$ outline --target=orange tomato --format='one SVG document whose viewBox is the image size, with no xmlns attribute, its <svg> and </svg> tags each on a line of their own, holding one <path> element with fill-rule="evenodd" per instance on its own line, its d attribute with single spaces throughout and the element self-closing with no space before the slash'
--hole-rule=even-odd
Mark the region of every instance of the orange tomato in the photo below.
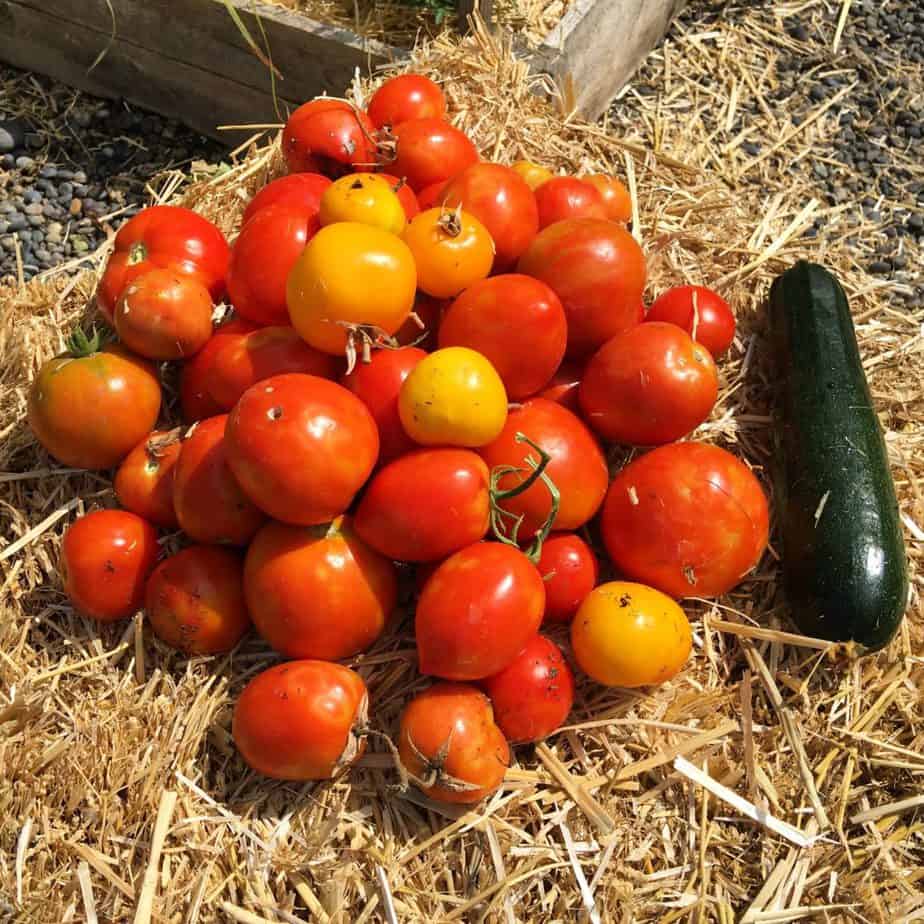
<svg viewBox="0 0 924 924">
<path fill-rule="evenodd" d="M 534 192 L 540 185 L 553 178 L 554 174 L 551 170 L 526 160 L 520 160 L 511 165 L 511 168 L 523 178 Z"/>
<path fill-rule="evenodd" d="M 611 220 L 626 223 L 632 220 L 632 205 L 629 193 L 624 184 L 615 177 L 603 174 L 596 174 L 579 177 L 586 183 L 593 185 L 601 193 L 607 213 L 607 217 Z"/>
</svg>

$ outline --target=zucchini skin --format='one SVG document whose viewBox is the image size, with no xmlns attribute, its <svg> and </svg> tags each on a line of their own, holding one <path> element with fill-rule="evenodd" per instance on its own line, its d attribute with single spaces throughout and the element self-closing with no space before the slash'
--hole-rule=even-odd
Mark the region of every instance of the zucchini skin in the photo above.
<svg viewBox="0 0 924 924">
<path fill-rule="evenodd" d="M 821 266 L 801 260 L 774 280 L 769 295 L 769 320 L 777 371 L 778 412 L 776 416 L 777 512 L 781 528 L 784 581 L 794 620 L 803 633 L 835 641 L 854 641 L 870 649 L 882 648 L 893 637 L 901 622 L 908 600 L 907 561 L 895 490 L 883 437 L 863 370 L 846 296 L 837 279 Z"/>
</svg>

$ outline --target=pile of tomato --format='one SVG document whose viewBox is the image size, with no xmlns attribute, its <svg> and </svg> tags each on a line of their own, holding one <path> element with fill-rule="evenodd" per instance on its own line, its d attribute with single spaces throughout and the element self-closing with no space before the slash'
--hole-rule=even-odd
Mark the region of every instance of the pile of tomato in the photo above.
<svg viewBox="0 0 924 924">
<path fill-rule="evenodd" d="M 543 625 L 569 624 L 573 663 L 600 684 L 630 687 L 658 684 L 679 672 L 691 651 L 691 627 L 677 600 L 724 594 L 755 566 L 767 542 L 767 500 L 750 469 L 726 450 L 684 438 L 710 415 L 720 386 L 715 362 L 734 340 L 734 319 L 725 301 L 707 288 L 681 285 L 644 308 L 645 256 L 628 229 L 633 207 L 623 184 L 611 176 L 557 177 L 539 165 L 483 162 L 472 141 L 447 121 L 444 93 L 425 76 L 405 75 L 386 81 L 363 112 L 346 101 L 319 98 L 294 111 L 281 137 L 288 175 L 264 186 L 249 203 L 233 245 L 206 219 L 182 207 L 149 207 L 121 228 L 97 293 L 98 309 L 117 335 L 103 345 L 82 331 L 38 373 L 28 401 L 31 428 L 50 454 L 67 466 L 114 472 L 119 508 L 91 511 L 68 528 L 61 551 L 64 586 L 76 609 L 99 621 L 123 620 L 144 608 L 148 625 L 164 643 L 193 655 L 230 651 L 253 627 L 284 660 L 250 680 L 236 704 L 232 735 L 246 763 L 270 777 L 299 780 L 328 778 L 358 758 L 374 725 L 363 678 L 342 663 L 368 650 L 389 629 L 404 576 L 413 573 L 418 669 L 435 683 L 405 705 L 393 751 L 401 775 L 435 799 L 473 803 L 499 786 L 510 760 L 509 745 L 543 738 L 567 721 L 575 680 L 560 647 L 539 632 Z M 184 426 L 167 430 L 161 377 L 171 363 L 181 363 L 179 397 Z M 612 443 L 645 449 L 611 478 L 603 446 Z M 619 580 L 600 583 L 591 523 Z M 162 559 L 158 530 L 185 535 L 181 550 Z"/>
</svg>

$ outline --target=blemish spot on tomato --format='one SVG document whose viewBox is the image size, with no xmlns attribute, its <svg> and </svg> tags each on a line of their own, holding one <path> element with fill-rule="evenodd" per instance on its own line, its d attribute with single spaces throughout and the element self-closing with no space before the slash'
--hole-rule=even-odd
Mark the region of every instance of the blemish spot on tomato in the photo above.
<svg viewBox="0 0 924 924">
<path fill-rule="evenodd" d="M 272 421 L 275 421 L 283 417 L 283 409 L 278 406 L 274 406 L 267 411 L 267 418 Z"/>
</svg>

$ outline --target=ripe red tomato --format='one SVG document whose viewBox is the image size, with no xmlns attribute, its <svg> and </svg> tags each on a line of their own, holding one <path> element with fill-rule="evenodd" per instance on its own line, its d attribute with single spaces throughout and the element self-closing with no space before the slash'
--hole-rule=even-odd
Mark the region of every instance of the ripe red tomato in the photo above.
<svg viewBox="0 0 924 924">
<path fill-rule="evenodd" d="M 510 400 L 517 400 L 536 393 L 551 380 L 565 353 L 567 337 L 567 323 L 561 303 L 551 288 L 541 281 L 520 274 L 506 274 L 474 282 L 452 302 L 442 319 L 439 332 L 439 347 L 464 346 L 480 352 L 491 361 L 503 381 Z"/>
<path fill-rule="evenodd" d="M 534 193 L 538 209 L 539 227 L 543 229 L 554 223 L 568 219 L 584 218 L 593 219 L 608 219 L 607 208 L 600 192 L 592 185 L 573 177 L 558 176 L 548 180 L 537 188 Z"/>
<path fill-rule="evenodd" d="M 443 199 L 442 194 L 448 181 L 442 180 L 425 187 L 417 193 L 418 206 L 421 211 L 425 211 L 432 208 L 441 207 L 443 203 Z"/>
<path fill-rule="evenodd" d="M 381 349 L 373 351 L 370 362 L 359 361 L 351 373 L 341 378 L 341 384 L 360 398 L 369 410 L 377 426 L 380 442 L 379 463 L 384 464 L 416 448 L 416 444 L 405 432 L 399 416 L 398 401 L 401 386 L 418 362 L 427 355 L 424 350 L 413 347 L 406 347 L 399 349 Z"/>
<path fill-rule="evenodd" d="M 685 441 L 660 447 L 631 462 L 613 480 L 602 512 L 601 530 L 608 553 L 618 568 L 627 576 L 676 597 L 712 597 L 729 591 L 756 565 L 766 545 L 768 534 L 768 508 L 765 496 L 754 474 L 732 454 L 716 446 Z"/>
<path fill-rule="evenodd" d="M 599 569 L 596 557 L 585 541 L 574 533 L 552 533 L 542 545 L 540 560 L 537 567 L 545 582 L 546 594 L 545 622 L 569 623 L 584 599 L 597 584 Z"/>
<path fill-rule="evenodd" d="M 718 376 L 714 362 L 706 347 L 696 343 L 678 326 L 662 323 L 645 323 L 618 334 L 602 346 L 592 358 L 585 369 L 579 395 L 584 419 L 604 439 L 633 445 L 650 446 L 674 441 L 688 434 L 706 419 L 714 406 L 718 393 Z"/>
<path fill-rule="evenodd" d="M 717 359 L 728 350 L 734 338 L 735 330 L 735 319 L 727 302 L 717 293 L 705 287 L 688 285 L 669 289 L 656 299 L 649 309 L 646 320 L 672 323 L 682 328 L 707 349 Z"/>
<path fill-rule="evenodd" d="M 464 449 L 438 448 L 420 450 L 397 458 L 377 473 L 370 482 L 356 511 L 355 525 L 358 533 L 368 544 L 391 559 L 414 562 L 437 561 L 483 538 L 489 527 L 489 471 L 477 453 Z"/>
<path fill-rule="evenodd" d="M 283 130 L 282 149 L 289 173 L 319 173 L 329 177 L 337 177 L 345 173 L 371 168 L 376 162 L 375 130 L 365 113 L 344 101 L 319 97 L 300 106 L 290 116 Z"/>
<path fill-rule="evenodd" d="M 144 357 L 157 360 L 173 360 L 192 356 L 204 346 L 212 335 L 212 315 L 214 307 L 209 291 L 194 277 L 169 269 L 154 269 L 133 279 L 122 292 L 113 310 L 113 324 L 120 340 L 128 348 Z"/>
<path fill-rule="evenodd" d="M 168 645 L 189 654 L 211 654 L 229 651 L 242 639 L 251 624 L 244 599 L 242 574 L 243 562 L 239 552 L 211 545 L 189 547 L 166 559 L 154 570 L 147 584 L 145 606 L 147 619 L 157 636 Z"/>
<path fill-rule="evenodd" d="M 545 588 L 538 570 L 522 552 L 506 544 L 485 542 L 471 545 L 451 555 L 429 578 L 417 603 L 415 625 L 421 672 L 453 680 L 478 680 L 496 673 L 512 661 L 539 627 L 545 607 Z"/>
<path fill-rule="evenodd" d="M 447 300 L 434 298 L 418 291 L 416 295 L 412 313 L 422 322 L 420 324 L 411 316 L 394 335 L 394 339 L 402 346 L 415 346 L 428 352 L 436 348 L 438 330 L 442 316 L 448 304 Z"/>
<path fill-rule="evenodd" d="M 222 410 L 229 411 L 247 389 L 256 383 L 275 375 L 298 372 L 326 378 L 335 378 L 341 365 L 335 357 L 316 350 L 303 341 L 291 326 L 272 326 L 255 330 L 238 337 L 228 339 L 216 353 L 210 367 L 207 386 L 210 395 Z"/>
<path fill-rule="evenodd" d="M 537 741 L 549 736 L 564 723 L 572 708 L 574 696 L 574 680 L 573 675 L 558 646 L 544 636 L 536 635 L 527 644 L 521 653 L 506 668 L 483 682 L 483 687 L 493 705 L 495 721 L 507 739 L 513 744 Z"/>
<path fill-rule="evenodd" d="M 606 210 L 606 217 L 611 220 L 626 223 L 632 220 L 632 204 L 628 190 L 622 182 L 613 176 L 601 174 L 580 177 L 582 181 L 595 187 L 602 197 Z"/>
<path fill-rule="evenodd" d="M 389 182 L 393 190 L 396 194 L 404 209 L 406 220 L 409 221 L 420 212 L 420 208 L 417 197 L 405 180 L 388 173 L 380 173 L 381 178 Z"/>
<path fill-rule="evenodd" d="M 226 434 L 227 459 L 236 478 L 247 495 L 273 518 L 303 526 L 329 522 L 344 512 L 375 466 L 379 443 L 375 422 L 363 402 L 339 384 L 310 375 L 286 374 L 265 380 L 247 390 L 231 413 Z"/>
<path fill-rule="evenodd" d="M 550 382 L 537 396 L 560 404 L 575 414 L 580 414 L 578 395 L 583 373 L 583 365 L 566 359 L 559 367 Z"/>
<path fill-rule="evenodd" d="M 401 717 L 398 750 L 402 766 L 412 781 L 428 796 L 441 802 L 469 804 L 478 802 L 501 786 L 510 759 L 509 745 L 494 721 L 490 700 L 480 690 L 467 684 L 438 683 L 409 701 Z"/>
<path fill-rule="evenodd" d="M 97 351 L 98 338 L 89 342 L 82 334 L 69 340 L 69 352 L 46 362 L 38 372 L 28 395 L 28 421 L 35 437 L 53 457 L 66 466 L 87 469 L 107 469 L 119 464 L 154 427 L 160 410 L 161 390 L 155 366 L 117 345 L 109 345 Z"/>
<path fill-rule="evenodd" d="M 504 490 L 513 488 L 527 478 L 531 471 L 525 460 L 530 456 L 536 457 L 535 451 L 527 444 L 516 440 L 516 434 L 522 432 L 551 456 L 546 472 L 560 493 L 560 506 L 553 524 L 554 530 L 574 530 L 586 523 L 597 511 L 606 493 L 608 482 L 608 472 L 605 458 L 594 436 L 578 418 L 561 405 L 541 398 L 536 398 L 510 409 L 503 431 L 495 441 L 479 450 L 489 467 L 513 465 L 524 470 L 522 474 L 511 473 L 499 479 L 499 487 Z M 515 515 L 524 517 L 519 534 L 519 539 L 525 541 L 539 529 L 550 513 L 551 501 L 548 488 L 539 480 L 520 495 L 502 501 L 502 507 Z"/>
<path fill-rule="evenodd" d="M 232 249 L 227 281 L 228 293 L 232 303 L 240 315 L 256 323 L 269 325 L 289 324 L 289 318 L 286 300 L 286 286 L 289 274 L 308 242 L 320 227 L 317 214 L 309 215 L 302 209 L 284 205 L 273 205 L 261 209 L 245 224 Z"/>
<path fill-rule="evenodd" d="M 357 673 L 339 664 L 310 660 L 298 660 L 279 664 L 257 675 L 245 687 L 236 704 L 232 726 L 234 742 L 246 763 L 259 773 L 278 779 L 302 781 L 330 778 L 354 762 L 364 751 L 364 740 L 360 737 L 367 720 L 368 699 L 365 683 Z"/>
<path fill-rule="evenodd" d="M 252 503 L 240 488 L 228 465 L 225 435 L 228 415 L 221 415 L 198 422 L 183 440 L 174 475 L 174 506 L 180 527 L 193 541 L 204 543 L 222 543 L 242 546 L 247 544 L 265 520 L 264 513 Z"/>
<path fill-rule="evenodd" d="M 329 178 L 317 173 L 293 173 L 275 180 L 260 189 L 251 200 L 243 213 L 242 226 L 247 224 L 253 216 L 265 208 L 276 205 L 294 208 L 302 213 L 308 220 L 319 213 L 321 195 L 332 182 Z"/>
<path fill-rule="evenodd" d="M 120 505 L 158 526 L 170 529 L 178 527 L 173 501 L 174 476 L 176 463 L 180 450 L 179 431 L 154 431 L 133 449 L 122 463 L 115 475 L 113 486 Z"/>
<path fill-rule="evenodd" d="M 131 616 L 142 607 L 146 582 L 156 563 L 159 551 L 156 531 L 147 521 L 131 512 L 115 510 L 99 510 L 79 518 L 67 530 L 63 538 L 60 564 L 65 592 L 76 609 L 99 622 L 111 622 Z"/>
<path fill-rule="evenodd" d="M 446 113 L 446 100 L 439 86 L 427 77 L 417 74 L 402 74 L 385 81 L 373 95 L 367 107 L 368 115 L 375 127 L 396 126 L 411 119 L 443 119 Z"/>
<path fill-rule="evenodd" d="M 407 121 L 393 128 L 396 141 L 395 160 L 385 165 L 391 174 L 404 177 L 415 192 L 419 192 L 430 185 L 447 180 L 479 159 L 478 151 L 470 139 L 462 132 L 441 119 L 433 118 L 421 118 Z"/>
<path fill-rule="evenodd" d="M 556 293 L 562 302 L 568 321 L 568 352 L 574 359 L 586 356 L 616 334 L 640 322 L 640 309 L 646 277 L 645 257 L 640 247 L 626 230 L 614 222 L 592 219 L 571 219 L 554 224 L 540 232 L 519 261 L 518 271 L 545 281 Z"/>
<path fill-rule="evenodd" d="M 113 250 L 96 293 L 98 307 L 106 319 L 111 322 L 113 309 L 119 297 L 130 281 L 155 268 L 168 269 L 197 277 L 208 289 L 213 300 L 217 302 L 223 297 L 229 258 L 229 247 L 221 231 L 209 221 L 191 210 L 182 207 L 161 205 L 144 209 L 123 225 L 116 234 Z"/>
<path fill-rule="evenodd" d="M 451 178 L 442 192 L 442 204 L 451 208 L 459 206 L 479 220 L 486 227 L 495 244 L 494 272 L 506 271 L 515 264 L 539 230 L 539 218 L 535 197 L 525 180 L 509 167 L 491 163 L 475 163 Z"/>
</svg>

